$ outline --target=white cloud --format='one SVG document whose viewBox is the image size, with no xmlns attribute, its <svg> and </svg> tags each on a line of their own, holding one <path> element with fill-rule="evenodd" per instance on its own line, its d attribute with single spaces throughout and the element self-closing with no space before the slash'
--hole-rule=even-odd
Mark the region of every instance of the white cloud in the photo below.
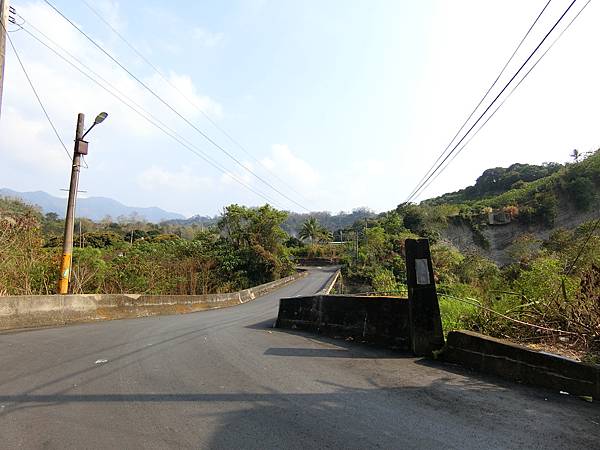
<svg viewBox="0 0 600 450">
<path fill-rule="evenodd" d="M 201 46 L 211 48 L 221 44 L 224 40 L 225 35 L 221 32 L 212 32 L 205 29 L 201 27 L 195 27 L 192 31 L 192 35 L 193 39 L 197 41 Z"/>
<path fill-rule="evenodd" d="M 236 164 L 235 167 L 236 170 L 232 171 L 228 171 L 222 174 L 220 178 L 221 183 L 225 185 L 239 184 L 238 180 L 242 182 L 247 185 L 250 185 L 257 181 L 260 185 L 260 182 L 251 172 L 257 173 L 256 172 L 253 164 L 247 161 L 241 161 L 242 166 L 249 170 L 246 170 L 243 168 Z"/>
<path fill-rule="evenodd" d="M 221 104 L 209 97 L 198 94 L 197 89 L 193 81 L 189 75 L 180 74 L 170 71 L 167 77 L 169 83 L 166 83 L 164 79 L 156 73 L 148 79 L 148 85 L 158 92 L 161 97 L 166 100 L 177 110 L 183 115 L 187 117 L 194 117 L 199 115 L 198 109 L 214 119 L 222 119 L 223 115 L 223 108 Z"/>
<path fill-rule="evenodd" d="M 114 28 L 121 31 L 126 28 L 126 22 L 125 18 L 121 15 L 120 10 L 120 6 L 117 1 L 109 0 L 102 0 L 100 1 L 96 0 L 91 6 L 100 13 L 105 20 Z M 88 2 L 90 1 L 86 0 Z"/>
<path fill-rule="evenodd" d="M 70 165 L 68 157 L 64 150 L 54 135 L 42 113 L 38 114 L 36 118 L 25 118 L 15 107 L 8 106 L 3 109 L 0 124 L 0 158 L 5 161 L 11 161 L 30 171 L 42 171 L 46 173 L 50 172 L 54 174 L 61 173 Z M 71 141 L 64 141 L 68 148 L 70 152 Z"/>
<path fill-rule="evenodd" d="M 275 161 L 269 157 L 265 157 L 260 163 L 268 169 L 271 170 L 275 168 Z"/>
<path fill-rule="evenodd" d="M 319 183 L 320 179 L 318 172 L 307 162 L 292 152 L 288 146 L 284 144 L 274 144 L 272 147 L 272 152 L 270 157 L 264 159 L 262 163 L 270 169 L 285 179 L 297 185 L 306 187 L 315 186 Z"/>
<path fill-rule="evenodd" d="M 190 193 L 208 190 L 212 187 L 213 183 L 209 177 L 204 177 L 196 175 L 189 168 L 184 167 L 176 171 L 170 171 L 157 166 L 152 166 L 138 175 L 137 180 L 139 186 L 143 189 L 150 191 L 168 189 L 176 191 Z"/>
<path fill-rule="evenodd" d="M 235 169 L 221 175 L 220 180 L 222 187 L 229 189 L 239 187 L 241 191 L 247 193 L 246 189 L 240 186 L 236 179 L 241 181 L 255 190 L 264 194 L 275 202 L 277 207 L 298 210 L 298 205 L 291 201 L 290 198 L 307 207 L 313 204 L 315 199 L 319 198 L 319 186 L 321 178 L 315 168 L 292 152 L 286 144 L 273 144 L 269 155 L 254 163 L 247 161 L 241 161 L 242 165 L 261 178 L 264 182 L 260 180 L 250 172 L 237 165 Z M 276 190 L 284 194 L 289 198 L 279 194 Z M 262 197 L 259 201 L 268 201 Z"/>
</svg>

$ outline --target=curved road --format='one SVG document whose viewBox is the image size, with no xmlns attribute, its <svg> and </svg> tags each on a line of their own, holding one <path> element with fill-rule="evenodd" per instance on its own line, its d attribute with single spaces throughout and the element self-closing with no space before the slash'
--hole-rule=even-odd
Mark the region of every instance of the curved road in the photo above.
<svg viewBox="0 0 600 450">
<path fill-rule="evenodd" d="M 279 297 L 315 294 L 332 275 L 331 271 L 315 269 L 305 278 L 250 303 L 230 308 L 191 314 L 106 322 L 0 334 L 0 448 L 106 448 L 114 449 L 215 448 L 298 449 L 321 448 L 598 448 L 600 441 L 600 410 L 599 405 L 541 389 L 529 388 L 473 374 L 457 368 L 341 340 L 333 340 L 308 334 L 272 329 Z"/>
</svg>

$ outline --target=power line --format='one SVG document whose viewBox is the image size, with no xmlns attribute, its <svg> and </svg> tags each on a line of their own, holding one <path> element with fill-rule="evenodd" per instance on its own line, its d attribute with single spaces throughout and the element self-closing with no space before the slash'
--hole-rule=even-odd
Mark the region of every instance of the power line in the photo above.
<svg viewBox="0 0 600 450">
<path fill-rule="evenodd" d="M 531 25 L 515 49 L 510 57 L 506 62 L 499 73 L 496 78 L 471 112 L 467 118 L 439 156 L 417 184 L 417 187 L 422 182 L 433 169 L 435 166 L 446 153 L 452 144 L 463 130 L 469 121 L 484 101 L 495 86 L 516 54 L 535 26 L 551 2 L 551 0 L 548 0 Z M 414 194 L 414 190 L 409 195 L 408 199 Z"/>
<path fill-rule="evenodd" d="M 512 77 L 500 92 L 488 106 L 471 127 L 466 132 L 461 139 L 436 167 L 432 172 L 431 169 L 429 175 L 425 179 L 418 183 L 416 188 L 415 188 L 407 199 L 405 203 L 408 203 L 420 193 L 431 178 L 438 172 L 441 167 L 456 150 L 462 142 L 485 115 L 516 77 L 537 51 L 577 0 L 573 0 L 573 1 L 546 35 Z"/>
<path fill-rule="evenodd" d="M 468 139 L 437 174 L 429 181 L 427 185 L 422 188 L 420 192 L 421 194 L 429 188 L 429 187 L 463 150 L 503 105 L 508 99 L 527 77 L 537 65 L 552 48 L 578 17 L 589 4 L 592 0 L 588 0 L 579 11 L 571 20 L 568 24 L 559 34 L 548 47 L 513 88 L 509 92 L 507 95 L 491 114 L 487 118 L 484 122 Z"/>
<path fill-rule="evenodd" d="M 217 162 L 212 159 L 198 148 L 162 122 L 126 95 L 119 90 L 113 87 L 117 94 L 104 86 L 92 77 L 34 35 L 28 30 L 24 28 L 27 33 L 41 44 L 50 50 L 82 74 L 100 87 L 137 114 L 188 150 L 231 178 L 250 191 L 281 209 L 273 199 L 260 191 L 246 184 Z M 107 84 L 110 85 L 108 81 L 79 60 L 32 25 L 28 24 L 47 39 L 74 59 L 83 67 L 91 72 Z M 139 109 L 137 109 L 123 100 L 124 97 Z"/>
<path fill-rule="evenodd" d="M 49 6 L 97 48 L 114 62 L 153 96 L 191 127 L 216 148 L 225 154 L 237 164 L 261 182 L 270 188 L 284 198 L 310 213 L 310 210 L 281 191 L 246 166 L 227 150 L 216 142 L 209 136 L 173 107 L 145 83 L 136 76 L 113 56 L 61 12 L 48 0 L 44 0 Z"/>
<path fill-rule="evenodd" d="M 284 180 L 266 166 L 257 158 L 251 153 L 236 139 L 215 121 L 209 115 L 174 84 L 168 78 L 159 68 L 150 61 L 113 26 L 109 21 L 104 18 L 100 12 L 96 9 L 86 0 L 82 0 L 87 7 L 100 20 L 118 37 L 162 79 L 166 83 L 177 92 L 179 93 L 181 97 L 203 115 L 209 122 L 247 155 L 263 168 L 267 172 L 285 186 L 296 194 L 305 199 L 304 196 L 291 186 Z"/>
<path fill-rule="evenodd" d="M 406 203 L 410 202 L 423 188 L 432 177 L 438 172 L 441 167 L 456 150 L 465 139 L 487 113 L 518 75 L 539 49 L 554 30 L 559 24 L 577 0 L 573 0 L 567 8 L 562 14 L 520 67 L 505 85 L 471 127 L 467 131 L 448 154 L 444 158 L 423 182 L 419 183 L 418 187 L 414 190 L 412 195 L 406 200 Z"/>
<path fill-rule="evenodd" d="M 110 89 L 106 87 L 47 44 L 30 32 L 27 28 L 23 27 L 23 30 L 33 38 L 79 72 L 126 106 L 137 114 L 188 150 L 231 178 L 239 184 L 255 194 L 281 209 L 283 209 L 272 198 L 245 183 L 229 171 L 206 155 L 199 149 L 173 130 L 157 119 L 124 94 L 116 89 L 117 94 Z M 32 27 L 47 39 L 66 53 L 72 58 L 77 59 L 71 54 L 65 50 L 28 22 L 28 26 Z M 79 61 L 78 63 L 109 85 L 110 83 L 87 66 Z M 125 101 L 125 97 L 140 109 L 138 109 Z"/>
<path fill-rule="evenodd" d="M 67 156 L 68 160 L 71 161 L 71 156 L 65 144 L 59 134 L 44 105 L 29 75 L 18 53 L 10 35 L 7 32 L 6 36 L 7 36 L 12 49 L 27 80 L 44 114 L 54 133 L 58 139 Z M 0 21 L 2 24 L 2 28 L 7 31 L 3 23 Z"/>
</svg>

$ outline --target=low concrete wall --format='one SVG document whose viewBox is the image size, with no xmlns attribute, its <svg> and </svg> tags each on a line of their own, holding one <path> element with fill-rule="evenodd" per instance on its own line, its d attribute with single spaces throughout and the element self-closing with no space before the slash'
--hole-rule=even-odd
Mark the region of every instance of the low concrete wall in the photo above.
<svg viewBox="0 0 600 450">
<path fill-rule="evenodd" d="M 317 295 L 317 296 L 286 298 L 280 300 L 279 312 L 276 326 L 280 328 L 301 329 L 341 337 L 352 337 L 356 339 L 400 348 L 408 351 L 410 330 L 408 307 L 408 300 L 399 298 L 385 297 L 365 297 L 333 295 Z"/>
<path fill-rule="evenodd" d="M 299 266 L 325 266 L 336 265 L 340 264 L 340 258 L 337 257 L 333 258 L 317 257 L 312 258 L 300 258 L 296 259 L 296 264 Z"/>
<path fill-rule="evenodd" d="M 500 376 L 512 380 L 524 383 L 567 392 L 574 395 L 591 396 L 600 400 L 600 368 L 587 365 L 566 358 L 537 351 L 506 341 L 467 331 L 453 331 L 448 334 L 446 346 L 442 355 L 444 360 L 460 364 L 476 370 Z"/>
<path fill-rule="evenodd" d="M 232 293 L 200 295 L 161 295 L 115 294 L 55 295 L 23 296 L 12 296 L 0 297 L 0 330 L 57 325 L 63 325 L 68 323 L 141 317 L 154 315 L 179 314 L 238 305 L 275 290 L 308 274 L 303 271 L 288 277 L 248 289 Z"/>
<path fill-rule="evenodd" d="M 325 286 L 318 294 L 325 295 L 329 295 L 334 286 L 341 274 L 341 270 L 337 270 L 335 274 L 334 275 Z"/>
</svg>

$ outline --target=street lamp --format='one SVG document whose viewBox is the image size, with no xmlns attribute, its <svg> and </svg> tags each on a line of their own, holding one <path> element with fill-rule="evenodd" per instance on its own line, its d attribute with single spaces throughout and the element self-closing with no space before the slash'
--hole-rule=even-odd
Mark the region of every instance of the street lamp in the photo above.
<svg viewBox="0 0 600 450">
<path fill-rule="evenodd" d="M 106 112 L 102 112 L 96 117 L 92 126 L 84 133 L 84 113 L 78 113 L 74 151 L 67 208 L 64 233 L 63 248 L 58 285 L 58 294 L 67 294 L 71 270 L 73 242 L 74 224 L 74 216 L 75 204 L 78 188 L 81 155 L 88 155 L 88 143 L 82 139 L 98 124 L 104 121 L 108 115 Z"/>
<path fill-rule="evenodd" d="M 97 125 L 101 123 L 107 118 L 108 114 L 109 113 L 104 112 L 100 112 L 96 117 L 92 126 L 85 132 L 81 138 L 82 139 Z"/>
</svg>

